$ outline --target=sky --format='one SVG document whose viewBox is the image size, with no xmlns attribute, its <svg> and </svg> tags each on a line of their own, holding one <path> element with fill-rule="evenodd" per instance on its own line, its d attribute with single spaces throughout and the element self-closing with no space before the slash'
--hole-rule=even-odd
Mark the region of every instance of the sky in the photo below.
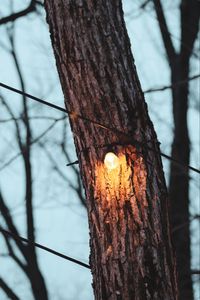
<svg viewBox="0 0 200 300">
<path fill-rule="evenodd" d="M 34 209 L 37 242 L 45 245 L 87 263 L 89 255 L 89 234 L 86 209 L 81 206 L 79 201 L 67 182 L 60 178 L 53 169 L 45 152 L 38 145 L 33 145 L 32 158 L 33 165 Z M 27 92 L 46 99 L 51 102 L 64 107 L 64 102 L 57 73 L 44 12 L 39 16 L 32 14 L 15 22 L 15 34 L 16 48 L 25 81 Z M 149 9 L 145 12 L 138 9 L 140 1 L 124 0 L 123 4 L 126 23 L 132 47 L 133 55 L 143 90 L 170 84 L 170 75 L 156 19 L 154 13 Z M 50 296 L 50 300 L 93 300 L 93 295 L 91 284 L 92 280 L 90 271 L 41 250 L 37 250 L 40 266 L 46 281 Z M 21 235 L 26 236 L 24 212 L 24 174 L 21 157 L 1 171 L 0 182 L 1 189 L 12 212 Z M 145 97 L 148 104 L 149 113 L 155 127 L 163 152 L 170 155 L 170 147 L 172 140 L 173 125 L 171 110 L 171 95 L 169 90 L 161 93 L 149 94 Z M 2 257 L 0 274 L 13 288 L 22 300 L 33 300 L 29 284 L 24 275 L 8 257 Z M 191 86 L 192 93 L 188 121 L 191 137 L 192 150 L 191 155 L 191 165 L 199 166 L 199 141 L 200 131 L 199 116 L 195 106 L 199 93 L 199 87 L 195 81 Z M 5 50 L 10 47 L 5 26 L 0 26 L 0 64 L 3 71 L 0 75 L 0 81 L 15 87 L 19 87 L 19 82 L 11 55 Z M 62 126 L 58 121 L 53 128 L 43 140 L 61 170 L 72 183 L 74 179 L 74 175 L 70 167 L 66 167 L 66 159 L 60 154 L 60 150 L 56 146 L 62 139 Z M 15 133 L 13 125 L 9 122 L 0 124 L 0 167 L 19 151 L 15 142 Z M 173 34 L 173 42 L 178 50 L 178 45 L 177 16 L 178 12 L 177 5 L 178 1 L 167 1 L 165 3 L 170 29 Z M 191 173 L 191 213 L 193 214 L 200 210 L 199 201 L 199 184 L 198 177 Z M 29 101 L 31 116 L 55 116 L 59 118 L 63 115 L 51 109 Z M 193 265 L 197 267 L 199 254 L 198 246 L 198 221 L 194 221 L 191 228 L 195 233 L 193 240 Z M 31 124 L 33 128 L 34 137 L 38 136 L 51 125 L 52 120 L 33 120 Z M 21 111 L 21 98 L 7 91 L 0 91 L 12 105 L 16 115 Z M 76 160 L 72 136 L 69 128 L 66 137 L 71 156 L 71 161 Z M 10 13 L 9 1 L 5 1 L 1 7 L 0 16 L 5 16 Z M 29 1 L 13 1 L 13 9 L 17 11 L 25 7 Z M 169 162 L 163 159 L 166 180 L 168 183 L 169 167 Z M 191 75 L 198 73 L 198 67 L 195 60 L 191 60 L 192 67 Z M 5 109 L 0 107 L 0 115 L 3 119 L 7 117 Z M 4 241 L 0 237 L 0 248 L 3 253 L 5 246 Z M 6 300 L 5 294 L 0 290 L 0 299 Z M 195 288 L 196 299 L 200 299 L 199 290 Z"/>
</svg>

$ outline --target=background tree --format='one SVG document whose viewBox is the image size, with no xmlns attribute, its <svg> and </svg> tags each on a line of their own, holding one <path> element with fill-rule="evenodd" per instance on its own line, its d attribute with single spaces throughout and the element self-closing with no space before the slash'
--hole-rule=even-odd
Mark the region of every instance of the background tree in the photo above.
<svg viewBox="0 0 200 300">
<path fill-rule="evenodd" d="M 173 107 L 174 133 L 171 156 L 177 159 L 187 166 L 190 162 L 190 141 L 187 122 L 189 102 L 189 94 L 190 60 L 191 56 L 195 57 L 198 62 L 199 58 L 195 51 L 194 46 L 198 33 L 200 12 L 200 2 L 196 0 L 182 0 L 179 5 L 180 9 L 180 39 L 179 50 L 175 49 L 172 39 L 172 35 L 169 30 L 161 1 L 155 0 L 153 2 L 166 53 L 166 58 L 168 62 L 171 74 L 172 95 Z M 189 170 L 184 173 L 182 168 L 176 164 L 172 162 L 171 165 L 169 190 L 170 200 L 170 213 L 172 228 L 176 228 L 184 224 L 180 229 L 173 232 L 173 242 L 176 250 L 180 299 L 193 299 L 193 293 L 191 267 L 191 245 L 190 238 L 189 187 Z M 146 5 L 151 1 L 146 1 Z"/>
<path fill-rule="evenodd" d="M 22 155 L 25 175 L 25 208 L 26 214 L 27 236 L 30 241 L 35 242 L 35 227 L 33 213 L 33 187 L 32 183 L 33 179 L 31 160 L 31 143 L 33 142 L 32 135 L 32 130 L 29 117 L 29 111 L 26 97 L 22 96 L 22 107 L 21 118 L 17 119 L 13 110 L 3 97 L 1 97 L 2 104 L 3 104 L 15 126 L 17 143 L 20 150 L 20 155 Z M 16 254 L 16 250 L 8 236 L 4 235 L 5 241 L 7 245 L 9 255 L 16 263 L 26 275 L 30 281 L 33 293 L 35 299 L 48 299 L 46 286 L 45 285 L 44 279 L 40 271 L 37 260 L 36 249 L 31 245 L 25 245 L 19 241 L 16 242 L 17 250 L 22 254 L 23 260 Z M 15 48 L 14 33 L 14 27 L 13 24 L 8 29 L 8 34 L 11 48 L 9 50 L 13 59 L 20 82 L 20 87 L 22 91 L 25 91 L 25 83 L 23 79 L 22 73 L 17 56 Z M 14 223 L 3 195 L 0 193 L 0 210 L 6 225 L 9 230 L 17 235 L 19 235 L 16 225 Z M 6 286 L 3 279 L 1 279 L 1 286 L 8 295 L 8 291 L 11 293 Z M 25 133 L 23 138 L 21 127 L 23 125 Z"/>
</svg>

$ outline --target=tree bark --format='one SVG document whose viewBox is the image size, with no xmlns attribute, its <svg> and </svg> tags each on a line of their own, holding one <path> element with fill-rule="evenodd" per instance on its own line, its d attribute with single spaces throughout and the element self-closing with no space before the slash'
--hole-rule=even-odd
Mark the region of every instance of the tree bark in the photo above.
<svg viewBox="0 0 200 300">
<path fill-rule="evenodd" d="M 46 0 L 45 4 L 57 66 L 65 99 L 67 109 L 71 111 L 70 120 L 79 161 L 82 178 L 86 193 L 87 204 L 90 233 L 91 255 L 90 260 L 92 271 L 95 300 L 122 300 L 161 299 L 170 300 L 177 299 L 176 276 L 174 258 L 171 246 L 168 217 L 168 199 L 156 135 L 152 124 L 149 118 L 146 106 L 137 75 L 124 22 L 121 1 L 92 1 Z M 118 157 L 118 166 L 112 170 L 107 169 L 104 163 L 104 156 L 109 151 L 114 152 Z M 106 126 L 100 126 L 79 118 L 77 114 L 93 120 Z"/>
</svg>

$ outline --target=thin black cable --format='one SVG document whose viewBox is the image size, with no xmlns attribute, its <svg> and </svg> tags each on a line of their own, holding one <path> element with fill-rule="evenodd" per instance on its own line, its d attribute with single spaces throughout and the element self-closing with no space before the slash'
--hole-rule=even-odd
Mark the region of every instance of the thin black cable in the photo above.
<svg viewBox="0 0 200 300">
<path fill-rule="evenodd" d="M 1 86 L 6 89 L 10 90 L 21 95 L 23 95 L 38 102 L 53 108 L 61 111 L 66 113 L 66 110 L 63 108 L 52 103 L 46 101 L 34 96 L 27 93 L 25 93 L 17 89 L 5 84 L 1 82 L 0 81 L 0 86 Z"/>
<path fill-rule="evenodd" d="M 50 253 L 54 255 L 62 258 L 66 260 L 71 261 L 71 262 L 79 265 L 88 269 L 92 268 L 89 265 L 78 260 L 61 253 L 54 250 L 38 243 L 30 241 L 30 240 L 14 234 L 11 232 L 4 229 L 0 228 L 0 231 L 1 233 L 13 238 L 14 240 L 18 240 L 26 243 L 33 246 L 41 249 Z"/>
<path fill-rule="evenodd" d="M 172 161 L 181 166 L 187 169 L 189 169 L 199 174 L 200 174 L 200 170 L 189 165 L 185 165 L 178 160 L 165 154 L 165 153 L 158 151 L 140 142 L 133 140 L 132 136 L 115 128 L 113 128 L 91 119 L 78 114 L 75 112 L 70 111 L 62 107 L 56 105 L 27 93 L 0 82 L 0 86 L 11 91 L 21 95 L 23 95 L 42 104 L 46 105 L 52 108 L 67 113 L 69 116 L 70 114 L 72 118 L 77 118 L 94 124 L 100 127 L 111 131 L 121 135 L 132 139 L 132 144 L 134 141 L 135 145 L 142 146 L 149 150 L 159 154 L 167 159 Z"/>
<path fill-rule="evenodd" d="M 179 165 L 183 168 L 187 168 L 191 170 L 200 174 L 200 170 L 197 169 L 191 166 L 187 166 L 183 164 L 178 160 L 172 157 L 171 157 L 160 151 L 155 151 L 157 150 L 153 149 L 147 145 L 144 145 L 143 143 L 136 141 L 135 140 L 132 144 L 131 142 L 124 144 L 126 143 L 117 143 L 100 145 L 93 145 L 93 147 L 98 149 L 113 146 L 133 145 L 135 145 L 142 146 L 149 150 L 161 155 L 162 156 L 167 159 L 174 162 Z M 66 164 L 66 166 L 70 166 L 76 164 L 80 163 L 79 162 L 77 159 L 76 161 Z M 88 147 L 86 148 L 81 150 L 81 152 L 88 151 L 90 150 L 90 147 Z"/>
<path fill-rule="evenodd" d="M 18 94 L 26 96 L 26 97 L 31 99 L 40 103 L 48 106 L 54 109 L 56 109 L 65 113 L 72 116 L 73 118 L 77 118 L 82 119 L 89 122 L 99 126 L 105 129 L 110 129 L 111 131 L 111 128 L 107 127 L 100 123 L 96 121 L 90 119 L 86 117 L 80 115 L 75 112 L 73 112 L 64 108 L 49 102 L 41 99 L 37 97 L 12 87 L 1 82 L 0 81 L 0 86 L 4 88 L 14 92 Z"/>
</svg>

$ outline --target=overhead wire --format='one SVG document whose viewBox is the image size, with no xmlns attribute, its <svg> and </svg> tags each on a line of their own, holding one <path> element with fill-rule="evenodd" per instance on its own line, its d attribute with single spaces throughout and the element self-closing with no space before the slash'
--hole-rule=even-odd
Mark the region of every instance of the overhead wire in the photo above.
<svg viewBox="0 0 200 300">
<path fill-rule="evenodd" d="M 66 255 L 57 251 L 53 249 L 43 245 L 36 242 L 31 241 L 28 239 L 15 234 L 5 229 L 1 228 L 0 227 L 0 232 L 5 235 L 12 238 L 17 241 L 21 241 L 33 246 L 41 249 L 54 255 L 62 258 L 71 262 L 79 265 L 88 269 L 92 268 L 87 264 L 81 261 Z"/>
<path fill-rule="evenodd" d="M 132 143 L 133 143 L 137 146 L 141 146 L 151 151 L 159 154 L 169 160 L 174 162 L 184 168 L 189 169 L 199 174 L 200 174 L 200 170 L 196 168 L 189 165 L 184 164 L 178 160 L 160 151 L 156 151 L 156 150 L 143 143 L 133 140 L 133 138 L 131 135 L 121 131 L 117 129 L 101 123 L 79 114 L 74 111 L 71 111 L 47 101 L 41 99 L 28 93 L 26 93 L 20 90 L 13 87 L 0 82 L 0 86 L 15 93 L 26 96 L 26 97 L 57 110 L 61 111 L 68 114 L 69 115 L 73 118 L 78 118 L 93 124 L 101 128 L 112 131 L 113 132 L 120 135 L 125 136 L 132 139 Z"/>
</svg>

